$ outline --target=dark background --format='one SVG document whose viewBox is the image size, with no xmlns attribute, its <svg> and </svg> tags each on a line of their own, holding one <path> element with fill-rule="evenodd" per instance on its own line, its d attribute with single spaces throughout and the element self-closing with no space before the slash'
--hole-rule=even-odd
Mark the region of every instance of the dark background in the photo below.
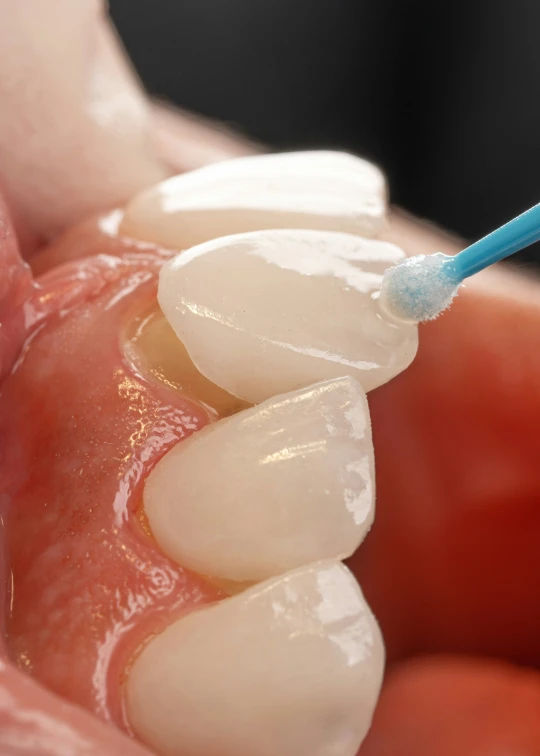
<svg viewBox="0 0 540 756">
<path fill-rule="evenodd" d="M 479 237 L 540 200 L 540 0 L 418 0 L 110 0 L 112 16 L 148 90 L 186 108 L 225 122 L 275 149 L 329 147 L 350 150 L 377 162 L 388 174 L 393 201 L 418 215 L 429 218 L 471 240 Z M 521 255 L 521 263 L 540 262 L 538 245 Z"/>
</svg>

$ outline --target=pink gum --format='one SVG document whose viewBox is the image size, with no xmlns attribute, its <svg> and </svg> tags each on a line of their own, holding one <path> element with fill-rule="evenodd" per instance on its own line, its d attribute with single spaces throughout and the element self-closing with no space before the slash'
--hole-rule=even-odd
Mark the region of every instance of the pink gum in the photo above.
<svg viewBox="0 0 540 756">
<path fill-rule="evenodd" d="M 136 250 L 123 240 L 110 238 L 106 245 L 102 234 L 85 225 L 85 259 L 66 263 L 41 277 L 26 308 L 27 342 L 14 373 L 4 382 L 0 405 L 0 435 L 9 441 L 0 464 L 9 564 L 13 578 L 10 615 L 7 624 L 9 653 L 16 664 L 58 694 L 129 730 L 122 710 L 121 687 L 126 665 L 142 642 L 177 615 L 220 596 L 213 587 L 165 558 L 140 524 L 137 515 L 144 480 L 156 462 L 174 445 L 209 421 L 203 408 L 174 391 L 153 384 L 135 372 L 123 357 L 120 334 L 131 314 L 155 296 L 156 274 L 166 252 L 155 249 Z"/>
</svg>

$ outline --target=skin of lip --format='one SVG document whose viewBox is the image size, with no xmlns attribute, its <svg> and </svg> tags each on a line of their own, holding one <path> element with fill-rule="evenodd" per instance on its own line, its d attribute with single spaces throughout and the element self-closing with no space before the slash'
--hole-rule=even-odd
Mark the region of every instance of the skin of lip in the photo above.
<svg viewBox="0 0 540 756">
<path fill-rule="evenodd" d="M 508 745 L 507 753 L 539 754 L 540 676 L 514 664 L 540 664 L 538 591 L 540 475 L 537 468 L 536 433 L 540 419 L 540 361 L 536 342 L 540 324 L 540 284 L 513 273 L 492 271 L 474 281 L 450 313 L 423 330 L 418 361 L 405 375 L 375 393 L 371 401 L 380 482 L 379 523 L 352 565 L 382 623 L 390 653 L 390 670 L 373 729 L 362 751 L 368 756 L 387 754 L 483 754 Z M 463 246 L 457 240 L 395 211 L 386 237 L 415 254 L 437 250 L 450 253 Z M 184 140 L 186 125 L 181 116 L 156 112 L 161 149 L 171 172 L 189 168 L 190 141 L 197 140 L 196 126 Z M 118 753 L 118 745 L 106 740 L 101 725 L 83 722 L 40 690 L 47 706 L 93 743 L 97 753 Z M 222 145 L 222 135 L 201 124 L 200 146 Z M 471 660 L 471 653 L 502 657 L 506 662 Z M 250 147 L 230 140 L 231 155 Z M 144 752 L 126 743 L 125 754 Z M 21 701 L 34 695 L 21 687 Z M 412 654 L 423 655 L 419 661 L 405 661 Z M 468 655 L 460 660 L 445 655 L 458 653 Z M 449 480 L 461 483 L 449 490 Z M 459 727 L 451 724 L 459 716 Z"/>
</svg>

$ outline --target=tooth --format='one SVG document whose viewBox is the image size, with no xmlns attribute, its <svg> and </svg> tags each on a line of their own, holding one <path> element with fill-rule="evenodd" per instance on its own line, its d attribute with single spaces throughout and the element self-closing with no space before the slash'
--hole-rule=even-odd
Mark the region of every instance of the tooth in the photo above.
<svg viewBox="0 0 540 756">
<path fill-rule="evenodd" d="M 213 238 L 246 231 L 276 228 L 304 228 L 345 231 L 372 237 L 383 228 L 386 205 L 385 179 L 379 169 L 363 160 L 343 153 L 325 152 L 307 152 L 276 155 L 252 156 L 223 162 L 175 177 L 139 194 L 128 206 L 122 224 L 122 232 L 137 238 L 181 250 Z"/>
<path fill-rule="evenodd" d="M 414 358 L 417 347 L 417 327 L 388 320 L 379 310 L 377 298 L 384 270 L 404 257 L 400 249 L 390 244 L 334 232 L 273 230 L 221 238 L 193 248 L 170 261 L 161 269 L 158 298 L 163 313 L 188 351 L 192 360 L 203 375 L 235 396 L 253 403 L 323 380 L 348 374 L 356 378 L 367 391 L 386 382 L 407 367 Z"/>
<path fill-rule="evenodd" d="M 144 493 L 144 505 L 153 533 L 162 549 L 182 565 L 200 573 L 238 581 L 257 581 L 315 561 L 350 556 L 360 544 L 372 522 L 374 510 L 374 469 L 369 412 L 364 392 L 353 379 L 345 377 L 275 398 L 213 425 L 175 447 L 160 461 L 147 480 Z"/>
<path fill-rule="evenodd" d="M 165 756 L 316 756 L 354 756 L 369 727 L 381 683 L 384 661 L 384 650 L 380 632 L 356 582 L 345 566 L 332 561 L 301 568 L 256 586 L 239 595 L 181 618 L 148 643 L 132 666 L 126 685 L 127 708 L 132 727 L 145 742 Z"/>
</svg>

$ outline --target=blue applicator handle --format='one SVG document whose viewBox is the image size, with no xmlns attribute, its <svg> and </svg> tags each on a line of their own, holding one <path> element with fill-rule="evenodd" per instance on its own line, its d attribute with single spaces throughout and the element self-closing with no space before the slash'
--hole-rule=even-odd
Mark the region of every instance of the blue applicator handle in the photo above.
<svg viewBox="0 0 540 756">
<path fill-rule="evenodd" d="M 540 203 L 533 207 L 454 256 L 437 253 L 430 255 L 418 255 L 407 259 L 386 271 L 383 278 L 379 300 L 383 311 L 395 318 L 416 323 L 432 319 L 437 316 L 450 305 L 464 279 L 475 274 L 494 263 L 540 240 Z"/>
<path fill-rule="evenodd" d="M 540 203 L 539 203 L 462 251 L 450 259 L 447 264 L 447 271 L 457 283 L 508 256 L 525 248 L 540 239 Z"/>
</svg>

